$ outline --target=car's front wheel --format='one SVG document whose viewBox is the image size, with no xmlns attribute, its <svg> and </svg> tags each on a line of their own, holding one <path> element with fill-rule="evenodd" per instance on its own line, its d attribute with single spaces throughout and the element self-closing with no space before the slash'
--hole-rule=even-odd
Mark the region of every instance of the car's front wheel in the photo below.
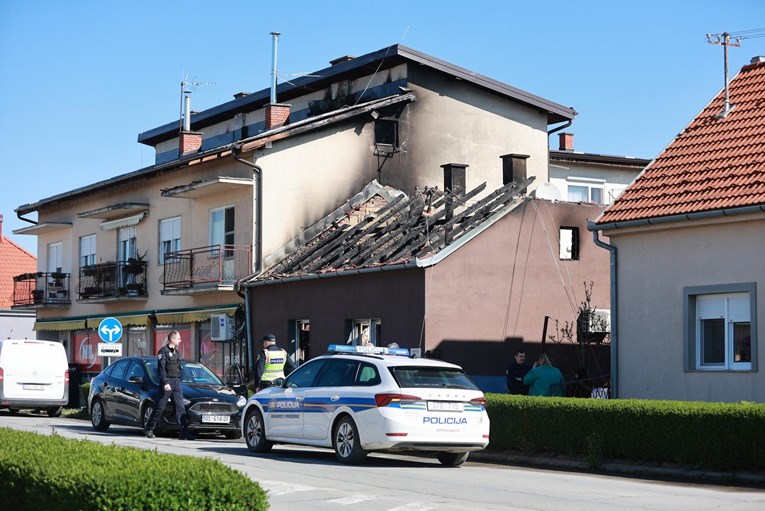
<svg viewBox="0 0 765 511">
<path fill-rule="evenodd" d="M 273 443 L 267 440 L 265 426 L 262 414 L 257 407 L 253 407 L 246 415 L 244 433 L 246 443 L 249 450 L 258 453 L 269 453 L 273 446 Z"/>
<path fill-rule="evenodd" d="M 365 460 L 367 453 L 361 446 L 358 430 L 352 418 L 348 416 L 344 416 L 338 422 L 334 430 L 333 441 L 336 456 L 341 462 L 349 464 L 358 464 Z"/>
<path fill-rule="evenodd" d="M 98 431 L 105 431 L 109 428 L 110 424 L 106 419 L 105 415 L 105 411 L 103 403 L 100 399 L 95 399 L 92 404 L 91 413 L 91 420 L 93 428 Z"/>
<path fill-rule="evenodd" d="M 438 453 L 437 458 L 442 465 L 453 467 L 461 465 L 466 461 L 469 455 L 469 452 L 460 453 L 442 452 L 443 453 Z"/>
</svg>

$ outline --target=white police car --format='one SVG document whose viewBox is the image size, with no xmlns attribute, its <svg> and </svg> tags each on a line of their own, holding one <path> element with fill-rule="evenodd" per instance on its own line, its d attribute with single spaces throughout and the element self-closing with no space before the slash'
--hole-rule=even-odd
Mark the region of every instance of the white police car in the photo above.
<svg viewBox="0 0 765 511">
<path fill-rule="evenodd" d="M 438 360 L 407 358 L 408 350 L 400 348 L 370 348 L 333 345 L 328 348 L 331 353 L 308 361 L 283 380 L 277 378 L 275 387 L 265 389 L 250 397 L 243 413 L 242 431 L 250 452 L 268 453 L 275 442 L 334 448 L 337 458 L 344 463 L 361 463 L 369 451 L 434 451 L 440 462 L 448 466 L 458 466 L 467 459 L 469 452 L 485 448 L 489 441 L 489 419 L 486 412 L 484 395 L 459 366 Z"/>
</svg>

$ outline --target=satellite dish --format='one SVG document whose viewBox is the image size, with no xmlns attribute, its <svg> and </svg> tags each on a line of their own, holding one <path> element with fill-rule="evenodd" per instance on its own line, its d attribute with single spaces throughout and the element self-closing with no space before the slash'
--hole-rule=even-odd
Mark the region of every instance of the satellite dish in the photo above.
<svg viewBox="0 0 765 511">
<path fill-rule="evenodd" d="M 541 183 L 539 187 L 534 191 L 534 196 L 540 199 L 545 199 L 554 201 L 561 200 L 561 193 L 557 186 L 548 182 L 544 182 L 546 183 Z"/>
</svg>

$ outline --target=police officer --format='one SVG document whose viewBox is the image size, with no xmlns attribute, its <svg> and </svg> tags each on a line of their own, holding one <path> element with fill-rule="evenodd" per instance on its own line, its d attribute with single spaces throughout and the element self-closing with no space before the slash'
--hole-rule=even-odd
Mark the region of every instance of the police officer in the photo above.
<svg viewBox="0 0 765 511">
<path fill-rule="evenodd" d="M 176 419 L 179 429 L 179 439 L 186 440 L 192 440 L 196 438 L 188 431 L 185 416 L 184 398 L 181 386 L 181 358 L 177 349 L 181 342 L 179 331 L 169 331 L 165 345 L 158 351 L 158 368 L 161 390 L 161 395 L 149 420 L 146 425 L 145 434 L 148 438 L 154 438 L 154 429 L 163 413 L 171 396 L 173 397 Z"/>
<path fill-rule="evenodd" d="M 273 386 L 273 381 L 277 378 L 283 378 L 295 369 L 294 363 L 288 356 L 287 352 L 276 345 L 276 338 L 272 333 L 264 336 L 262 340 L 263 350 L 260 352 L 256 366 L 255 381 L 257 386 L 256 391 Z"/>
</svg>

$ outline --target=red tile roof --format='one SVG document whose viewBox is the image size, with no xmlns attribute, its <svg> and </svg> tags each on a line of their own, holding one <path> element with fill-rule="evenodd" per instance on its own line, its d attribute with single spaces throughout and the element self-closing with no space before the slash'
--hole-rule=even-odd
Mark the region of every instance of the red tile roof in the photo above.
<svg viewBox="0 0 765 511">
<path fill-rule="evenodd" d="M 664 150 L 603 214 L 595 221 L 598 225 L 639 220 L 765 204 L 765 62 L 757 62 L 743 67 L 739 74 L 729 83 L 729 98 L 733 109 L 725 118 L 718 118 L 724 107 L 724 91 L 720 92 L 704 109 Z"/>
<path fill-rule="evenodd" d="M 0 231 L 0 309 L 10 309 L 13 301 L 13 290 L 14 288 L 13 277 L 25 273 L 37 272 L 37 261 L 36 257 L 9 239 L 2 236 L 2 231 Z M 0 229 L 2 225 L 2 221 L 0 219 Z"/>
</svg>

